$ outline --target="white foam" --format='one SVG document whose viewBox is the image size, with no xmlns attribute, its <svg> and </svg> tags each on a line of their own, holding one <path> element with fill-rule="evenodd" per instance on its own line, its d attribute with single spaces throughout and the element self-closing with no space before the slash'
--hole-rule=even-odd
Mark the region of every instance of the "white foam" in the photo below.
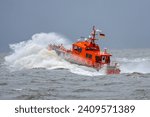
<svg viewBox="0 0 150 117">
<path fill-rule="evenodd" d="M 131 73 L 135 72 L 144 73 L 150 73 L 150 67 L 149 69 L 150 63 L 150 58 L 146 57 L 147 58 L 136 58 L 132 59 L 124 58 L 118 58 L 117 60 L 120 64 L 121 73 Z"/>
<path fill-rule="evenodd" d="M 37 34 L 33 35 L 31 40 L 25 41 L 19 43 L 13 44 L 10 45 L 10 49 L 13 51 L 11 55 L 5 57 L 6 64 L 7 64 L 12 67 L 19 69 L 26 68 L 43 67 L 47 66 L 45 65 L 47 64 L 41 64 L 46 62 L 44 61 L 52 60 L 58 58 L 55 52 L 51 52 L 47 50 L 47 47 L 49 43 L 54 44 L 59 44 L 64 43 L 62 44 L 66 45 L 70 43 L 63 37 L 55 33 L 39 33 L 41 34 Z"/>
</svg>

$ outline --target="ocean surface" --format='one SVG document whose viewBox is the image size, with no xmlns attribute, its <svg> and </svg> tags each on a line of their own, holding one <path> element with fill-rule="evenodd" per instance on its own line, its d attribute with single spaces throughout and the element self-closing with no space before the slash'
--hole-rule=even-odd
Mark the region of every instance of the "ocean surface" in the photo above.
<svg viewBox="0 0 150 117">
<path fill-rule="evenodd" d="M 55 99 L 64 99 L 62 100 L 73 99 L 77 100 L 80 99 L 100 99 L 118 100 L 122 99 L 129 100 L 140 100 L 150 99 L 150 49 L 133 49 L 111 50 L 107 50 L 113 55 L 111 60 L 120 64 L 121 74 L 117 75 L 106 75 L 103 70 L 97 71 L 91 68 L 70 63 L 66 61 L 61 58 L 53 51 L 48 51 L 47 48 L 48 43 L 57 43 L 53 41 L 60 38 L 59 43 L 64 43 L 69 49 L 69 42 L 67 42 L 65 38 L 57 34 L 53 33 L 46 34 L 46 33 L 32 35 L 32 38 L 27 41 L 22 42 L 10 45 L 10 52 L 6 53 L 0 53 L 0 99 L 24 100 L 31 100 L 40 99 L 44 100 L 46 99 L 50 100 Z"/>
</svg>

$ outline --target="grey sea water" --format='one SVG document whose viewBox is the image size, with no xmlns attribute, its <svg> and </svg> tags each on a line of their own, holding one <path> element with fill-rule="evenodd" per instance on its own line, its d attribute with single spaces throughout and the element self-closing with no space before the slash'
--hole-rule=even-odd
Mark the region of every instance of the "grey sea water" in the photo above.
<svg viewBox="0 0 150 117">
<path fill-rule="evenodd" d="M 59 67 L 51 69 L 47 69 L 47 67 L 31 68 L 15 69 L 14 67 L 10 67 L 6 62 L 5 57 L 9 55 L 9 53 L 1 53 L 0 56 L 0 99 L 14 99 L 12 100 L 19 99 L 17 100 L 27 99 L 31 100 L 38 99 L 46 99 L 50 100 L 55 99 L 107 99 L 113 99 L 118 100 L 123 99 L 127 100 L 131 99 L 150 99 L 150 49 L 127 49 L 123 50 L 112 50 L 113 57 L 114 55 L 113 60 L 119 62 L 122 73 L 118 75 L 112 75 L 98 74 L 90 72 L 91 71 L 85 72 L 81 71 L 82 67 L 77 73 L 72 71 L 75 70 L 79 67 L 72 68 L 71 66 L 71 70 L 68 68 Z M 55 64 L 52 65 L 55 67 Z"/>
</svg>

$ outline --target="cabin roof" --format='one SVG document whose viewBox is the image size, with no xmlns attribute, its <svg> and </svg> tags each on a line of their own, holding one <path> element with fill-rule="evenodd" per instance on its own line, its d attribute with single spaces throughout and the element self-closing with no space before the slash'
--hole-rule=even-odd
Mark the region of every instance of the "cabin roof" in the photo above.
<svg viewBox="0 0 150 117">
<path fill-rule="evenodd" d="M 111 54 L 103 52 L 98 53 L 102 56 L 102 55 L 105 56 L 113 56 Z"/>
<path fill-rule="evenodd" d="M 89 42 L 84 41 L 86 42 L 80 41 L 77 42 L 72 45 L 74 45 L 78 46 L 82 48 L 86 48 L 86 46 L 89 46 Z"/>
</svg>

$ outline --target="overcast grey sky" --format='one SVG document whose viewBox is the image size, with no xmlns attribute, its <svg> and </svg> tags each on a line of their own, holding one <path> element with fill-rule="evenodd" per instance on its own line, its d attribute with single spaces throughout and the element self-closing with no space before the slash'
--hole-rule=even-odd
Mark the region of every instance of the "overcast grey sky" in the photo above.
<svg viewBox="0 0 150 117">
<path fill-rule="evenodd" d="M 92 26 L 94 25 L 99 28 L 101 28 L 106 35 L 108 40 L 101 40 L 101 44 L 102 43 L 109 48 L 117 49 L 122 48 L 150 48 L 150 0 L 0 0 L 0 51 L 9 51 L 8 46 L 9 44 L 18 42 L 30 39 L 33 34 L 43 32 L 56 32 L 64 35 L 69 39 L 74 41 L 81 36 L 87 36 Z"/>
</svg>

